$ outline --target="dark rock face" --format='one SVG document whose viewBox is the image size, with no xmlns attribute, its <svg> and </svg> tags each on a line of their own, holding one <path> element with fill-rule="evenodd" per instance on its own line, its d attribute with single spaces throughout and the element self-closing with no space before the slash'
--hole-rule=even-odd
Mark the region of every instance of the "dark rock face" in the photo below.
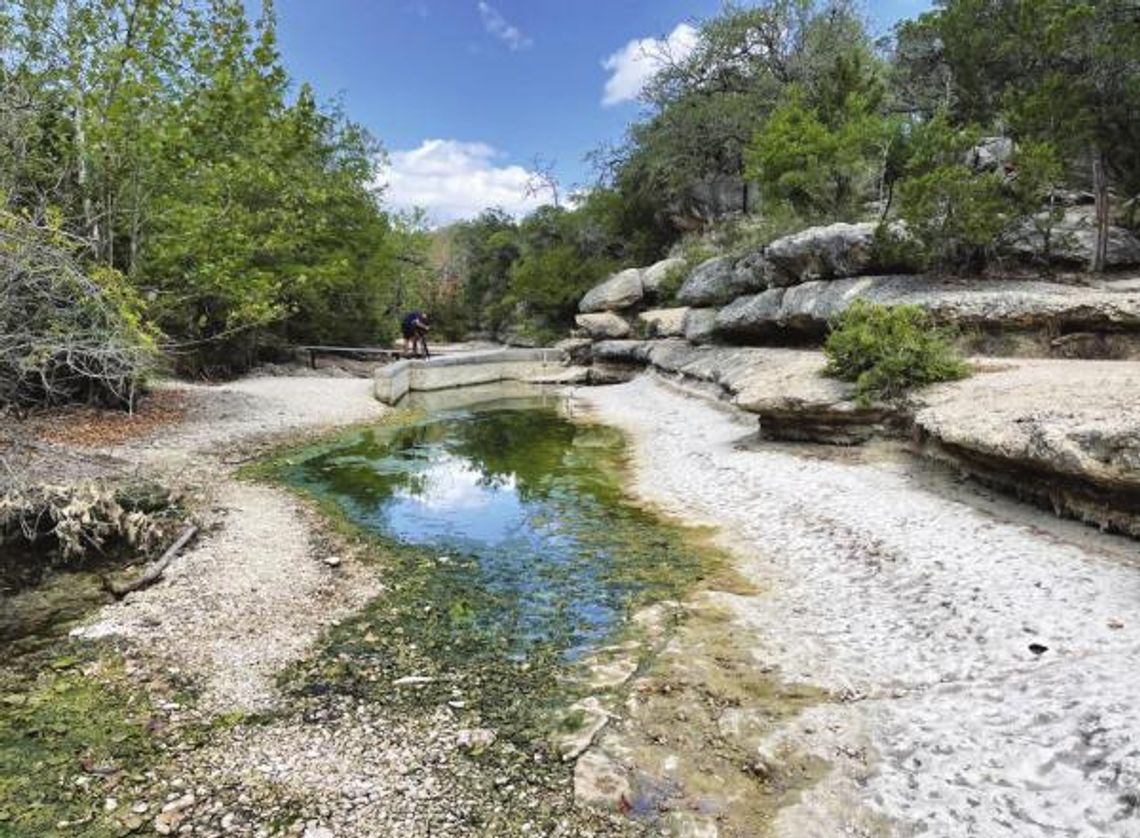
<svg viewBox="0 0 1140 838">
<path fill-rule="evenodd" d="M 680 228 L 689 230 L 701 228 L 711 221 L 720 218 L 739 215 L 748 212 L 757 202 L 759 197 L 757 185 L 748 183 L 739 175 L 713 174 L 693 182 L 682 197 L 669 207 L 669 213 Z"/>
</svg>

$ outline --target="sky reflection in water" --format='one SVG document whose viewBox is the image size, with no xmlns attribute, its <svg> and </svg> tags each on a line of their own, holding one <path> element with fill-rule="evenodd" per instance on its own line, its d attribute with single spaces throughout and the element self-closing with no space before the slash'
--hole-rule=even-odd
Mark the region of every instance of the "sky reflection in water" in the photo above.
<svg viewBox="0 0 1140 838">
<path fill-rule="evenodd" d="M 613 428 L 572 423 L 550 408 L 521 403 L 443 414 L 409 426 L 367 430 L 302 462 L 291 476 L 308 488 L 336 500 L 354 522 L 401 543 L 428 548 L 452 567 L 467 568 L 469 585 L 481 595 L 473 601 L 496 604 L 479 608 L 477 620 L 489 629 L 503 631 L 518 654 L 534 643 L 553 643 L 571 657 L 599 640 L 623 618 L 632 604 L 647 597 L 670 595 L 673 579 L 694 569 L 696 560 L 674 531 L 626 501 L 617 478 L 624 442 Z"/>
</svg>

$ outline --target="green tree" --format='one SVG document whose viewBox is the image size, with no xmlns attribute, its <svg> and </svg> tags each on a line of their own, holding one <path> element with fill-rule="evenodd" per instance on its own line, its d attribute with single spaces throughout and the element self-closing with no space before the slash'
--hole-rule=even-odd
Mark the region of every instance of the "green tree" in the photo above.
<svg viewBox="0 0 1140 838">
<path fill-rule="evenodd" d="M 843 109 L 832 113 L 829 125 L 816 110 L 805 106 L 800 96 L 794 96 L 791 101 L 774 112 L 746 151 L 747 176 L 759 183 L 766 201 L 788 204 L 805 218 L 852 219 L 862 215 L 865 198 L 878 194 L 885 195 L 887 171 L 885 163 L 894 133 L 888 119 L 870 110 L 859 97 L 849 97 Z"/>
<path fill-rule="evenodd" d="M 938 47 L 937 60 L 921 50 L 899 53 L 913 77 L 944 74 L 950 112 L 957 123 L 1008 124 L 1018 139 L 1049 142 L 1068 165 L 1072 176 L 1089 185 L 1096 197 L 1097 243 L 1090 267 L 1099 271 L 1104 265 L 1113 184 L 1134 197 L 1140 190 L 1140 119 L 1140 19 L 1131 0 L 947 0 L 907 31 L 910 36 L 921 34 Z"/>
</svg>

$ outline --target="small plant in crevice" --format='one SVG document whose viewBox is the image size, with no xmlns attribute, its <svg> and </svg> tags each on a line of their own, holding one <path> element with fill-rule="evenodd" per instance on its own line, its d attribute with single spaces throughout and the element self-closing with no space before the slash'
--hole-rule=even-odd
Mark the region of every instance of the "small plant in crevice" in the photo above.
<svg viewBox="0 0 1140 838">
<path fill-rule="evenodd" d="M 857 399 L 861 402 L 898 400 L 915 388 L 934 383 L 965 378 L 969 373 L 969 366 L 959 355 L 953 345 L 953 333 L 934 324 L 929 314 L 919 307 L 911 305 L 887 306 L 857 300 L 834 320 L 824 347 L 827 363 L 823 374 L 855 383 Z"/>
</svg>

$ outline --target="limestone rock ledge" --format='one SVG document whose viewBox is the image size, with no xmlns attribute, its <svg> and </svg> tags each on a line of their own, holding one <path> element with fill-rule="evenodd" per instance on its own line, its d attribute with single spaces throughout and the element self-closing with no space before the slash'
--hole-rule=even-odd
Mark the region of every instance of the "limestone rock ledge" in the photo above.
<svg viewBox="0 0 1140 838">
<path fill-rule="evenodd" d="M 683 340 L 616 340 L 599 342 L 594 347 L 594 368 L 603 371 L 598 377 L 591 373 L 591 381 L 623 380 L 646 366 L 676 383 L 725 400 L 759 417 L 761 435 L 770 439 L 850 444 L 861 442 L 876 434 L 897 432 L 897 416 L 884 405 L 859 405 L 854 399 L 851 385 L 820 375 L 825 362 L 820 352 L 790 349 L 707 346 L 694 346 Z"/>
<path fill-rule="evenodd" d="M 752 296 L 740 297 L 717 313 L 715 327 L 718 334 L 732 340 L 746 342 L 780 339 L 819 339 L 825 334 L 829 320 L 843 311 L 857 298 L 885 305 L 912 304 L 926 309 L 937 322 L 994 333 L 1103 331 L 1140 332 L 1140 292 L 1110 288 L 1078 287 L 1049 282 L 1013 280 L 962 280 L 902 275 L 835 280 L 830 282 L 810 282 L 789 288 L 774 288 Z"/>
<path fill-rule="evenodd" d="M 922 393 L 924 404 L 913 417 L 915 437 L 925 455 L 948 462 L 983 482 L 1106 529 L 1140 538 L 1140 362 L 1057 360 L 1025 360 L 1010 364 L 983 364 L 978 374 L 966 380 L 931 388 Z"/>
<path fill-rule="evenodd" d="M 682 340 L 618 340 L 595 343 L 591 381 L 626 380 L 646 366 L 669 381 L 707 396 L 722 399 L 758 416 L 762 438 L 852 445 L 883 434 L 912 438 L 918 453 L 947 464 L 984 483 L 1067 516 L 1119 533 L 1140 537 L 1140 362 L 1024 359 L 1012 361 L 979 360 L 973 377 L 921 390 L 905 405 L 860 404 L 854 400 L 851 385 L 821 376 L 825 357 L 818 351 L 779 348 L 694 346 Z M 595 378 L 594 369 L 609 370 Z"/>
</svg>

